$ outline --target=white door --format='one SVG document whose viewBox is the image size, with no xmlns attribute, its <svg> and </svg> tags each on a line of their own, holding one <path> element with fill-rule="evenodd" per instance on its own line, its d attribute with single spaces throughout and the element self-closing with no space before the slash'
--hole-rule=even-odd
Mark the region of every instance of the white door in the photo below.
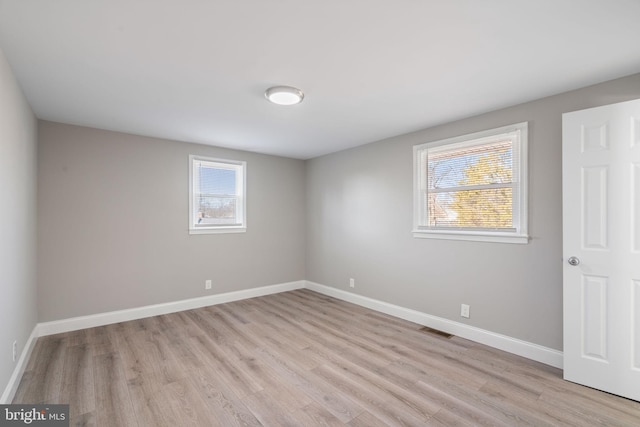
<svg viewBox="0 0 640 427">
<path fill-rule="evenodd" d="M 563 114 L 563 188 L 564 326 L 564 379 L 640 401 L 640 100 L 616 104 Z"/>
</svg>

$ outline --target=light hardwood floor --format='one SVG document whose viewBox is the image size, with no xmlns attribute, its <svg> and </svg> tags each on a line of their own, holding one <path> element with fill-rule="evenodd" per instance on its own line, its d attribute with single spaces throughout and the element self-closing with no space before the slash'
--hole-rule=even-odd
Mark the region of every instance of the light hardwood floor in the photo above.
<svg viewBox="0 0 640 427">
<path fill-rule="evenodd" d="M 640 426 L 640 403 L 563 381 L 557 369 L 457 337 L 448 338 L 420 330 L 420 326 L 309 291 L 302 290 L 39 338 L 13 403 L 70 403 L 71 425 L 124 426 L 351 426 L 356 427 L 401 426 Z"/>
</svg>

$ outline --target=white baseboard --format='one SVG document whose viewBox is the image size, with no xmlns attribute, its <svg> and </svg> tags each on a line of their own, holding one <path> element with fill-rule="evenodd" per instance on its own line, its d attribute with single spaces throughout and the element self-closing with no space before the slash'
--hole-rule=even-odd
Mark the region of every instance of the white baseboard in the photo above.
<svg viewBox="0 0 640 427">
<path fill-rule="evenodd" d="M 8 404 L 13 400 L 23 374 L 38 337 L 67 332 L 132 320 L 219 304 L 305 288 L 306 281 L 291 282 L 214 295 L 160 304 L 146 306 L 129 309 L 72 318 L 55 321 L 39 323 L 35 326 L 32 332 L 10 379 L 0 399 L 0 404 Z"/>
<path fill-rule="evenodd" d="M 291 282 L 166 303 L 48 322 L 40 323 L 35 326 L 0 400 L 0 404 L 7 404 L 13 400 L 18 386 L 38 337 L 149 317 L 235 301 L 305 288 L 329 296 L 452 334 L 559 368 L 563 367 L 563 353 L 559 351 L 528 342 L 406 308 L 309 281 L 302 280 Z"/>
<path fill-rule="evenodd" d="M 132 320 L 198 308 L 283 292 L 304 288 L 306 281 L 297 281 L 220 294 L 160 304 L 146 306 L 123 310 L 102 313 L 54 321 L 39 323 L 37 327 L 39 336 L 43 336 L 67 332 Z"/>
<path fill-rule="evenodd" d="M 11 377 L 0 399 L 0 404 L 10 404 L 14 397 L 29 360 L 38 337 L 38 325 L 36 325 L 32 331 L 23 349 L 19 359 Z"/>
<path fill-rule="evenodd" d="M 458 336 L 533 360 L 562 369 L 563 365 L 563 353 L 557 350 L 464 324 L 395 305 L 316 283 L 307 281 L 305 287 L 316 292 L 365 307 L 374 310 Z"/>
</svg>

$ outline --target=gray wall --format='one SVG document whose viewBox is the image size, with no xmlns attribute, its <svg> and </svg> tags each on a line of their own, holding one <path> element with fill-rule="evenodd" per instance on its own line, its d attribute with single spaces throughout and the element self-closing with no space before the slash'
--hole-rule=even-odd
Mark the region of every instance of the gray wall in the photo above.
<svg viewBox="0 0 640 427">
<path fill-rule="evenodd" d="M 562 343 L 561 114 L 566 112 L 640 97 L 640 74 L 397 137 L 307 161 L 307 280 L 349 291 L 349 278 L 355 278 L 356 287 L 353 291 L 362 295 L 560 350 Z M 529 121 L 530 208 L 529 228 L 532 239 L 528 245 L 418 239 L 412 238 L 412 149 L 413 145 L 488 129 L 525 121 Z M 471 305 L 471 319 L 464 319 L 459 316 L 461 302 Z"/>
<path fill-rule="evenodd" d="M 0 386 L 0 394 L 8 382 L 16 365 L 12 360 L 12 345 L 15 340 L 21 353 L 37 321 L 36 300 L 36 157 L 37 123 L 16 81 L 2 51 L 0 49 Z"/>
<path fill-rule="evenodd" d="M 38 168 L 39 197 L 38 202 L 38 300 L 39 318 L 41 322 L 130 308 L 305 279 L 305 238 L 304 215 L 305 165 L 303 161 L 211 147 L 202 145 L 143 137 L 41 121 L 39 125 Z M 188 235 L 188 155 L 192 154 L 247 161 L 247 233 Z M 205 279 L 213 279 L 213 290 L 204 289 Z"/>
</svg>

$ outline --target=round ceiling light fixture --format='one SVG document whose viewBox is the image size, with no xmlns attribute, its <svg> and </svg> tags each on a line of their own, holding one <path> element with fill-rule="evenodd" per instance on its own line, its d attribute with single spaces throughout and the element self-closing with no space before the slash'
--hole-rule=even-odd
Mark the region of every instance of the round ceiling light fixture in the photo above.
<svg viewBox="0 0 640 427">
<path fill-rule="evenodd" d="M 304 98 L 304 93 L 299 89 L 293 87 L 287 86 L 275 86 L 267 89 L 265 93 L 265 97 L 271 102 L 275 104 L 282 105 L 294 105 L 300 103 Z"/>
</svg>

